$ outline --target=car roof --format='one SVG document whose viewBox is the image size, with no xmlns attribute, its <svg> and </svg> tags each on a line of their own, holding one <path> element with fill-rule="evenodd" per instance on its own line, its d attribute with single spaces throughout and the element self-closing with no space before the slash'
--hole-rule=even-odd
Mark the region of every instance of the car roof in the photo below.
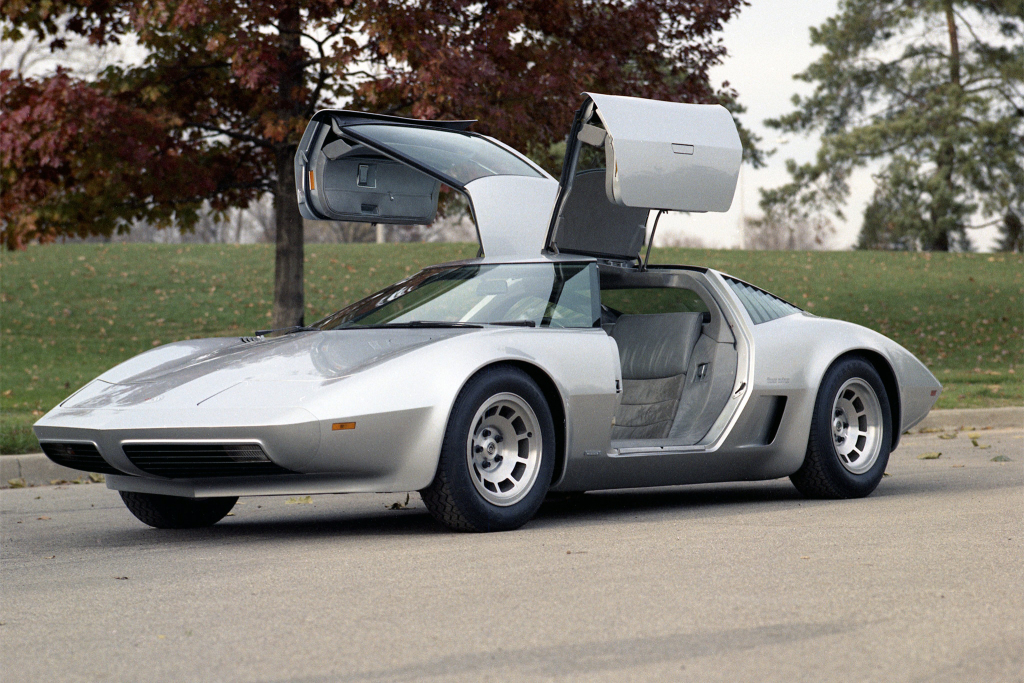
<svg viewBox="0 0 1024 683">
<path fill-rule="evenodd" d="M 485 256 L 440 263 L 427 266 L 423 269 L 474 265 L 521 264 L 538 263 L 589 263 L 599 260 L 593 257 L 572 254 L 537 254 L 536 256 L 526 257 L 490 256 Z"/>
</svg>

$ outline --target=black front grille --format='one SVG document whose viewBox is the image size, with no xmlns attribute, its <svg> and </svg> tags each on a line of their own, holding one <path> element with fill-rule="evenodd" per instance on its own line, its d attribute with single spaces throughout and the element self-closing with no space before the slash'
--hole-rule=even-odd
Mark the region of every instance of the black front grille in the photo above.
<svg viewBox="0 0 1024 683">
<path fill-rule="evenodd" d="M 110 465 L 101 456 L 95 444 L 91 443 L 41 443 L 42 450 L 52 461 L 62 466 L 87 472 L 107 474 L 124 474 Z"/>
<path fill-rule="evenodd" d="M 292 472 L 271 462 L 258 444 L 203 444 L 147 443 L 143 444 L 122 444 L 123 452 L 135 466 L 148 473 L 169 478 L 195 478 L 287 474 Z"/>
</svg>

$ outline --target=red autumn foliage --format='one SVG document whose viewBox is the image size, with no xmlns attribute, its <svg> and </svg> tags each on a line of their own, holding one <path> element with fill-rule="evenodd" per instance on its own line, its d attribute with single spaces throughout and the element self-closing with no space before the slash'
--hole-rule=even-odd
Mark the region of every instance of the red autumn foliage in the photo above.
<svg viewBox="0 0 1024 683">
<path fill-rule="evenodd" d="M 18 248 L 30 240 L 51 241 L 61 235 L 109 234 L 119 222 L 138 217 L 165 224 L 174 208 L 185 209 L 190 200 L 195 205 L 215 190 L 214 171 L 191 149 L 167 133 L 166 122 L 156 113 L 123 102 L 61 71 L 47 79 L 16 79 L 7 71 L 0 73 L 0 93 L 6 114 L 0 118 L 0 164 L 3 170 L 3 187 L 0 191 L 0 219 L 3 223 L 3 241 L 8 248 Z"/>
<path fill-rule="evenodd" d="M 408 114 L 418 118 L 478 118 L 476 129 L 521 149 L 539 151 L 565 137 L 583 90 L 699 104 L 733 100 L 735 92 L 715 89 L 709 81 L 708 70 L 726 54 L 716 34 L 741 7 L 740 0 L 623 0 L 607 2 L 572 0 L 524 0 L 476 3 L 454 0 L 413 3 L 404 11 L 396 13 L 394 0 L 373 1 L 367 25 L 372 53 L 387 66 L 381 77 L 364 84 L 357 92 L 356 107 Z"/>
<path fill-rule="evenodd" d="M 291 169 L 295 146 L 309 117 L 320 107 L 341 106 L 430 119 L 480 119 L 474 128 L 531 153 L 551 169 L 560 161 L 550 147 L 563 139 L 583 90 L 678 101 L 735 103 L 735 92 L 709 83 L 708 72 L 726 53 L 716 34 L 746 0 L 246 0 L 6 0 L 0 7 L 9 34 L 33 33 L 60 46 L 60 26 L 101 46 L 133 33 L 149 55 L 143 64 L 109 68 L 89 83 L 65 71 L 37 79 L 0 74 L 4 115 L 0 120 L 0 225 L 7 248 L 66 235 L 109 234 L 136 218 L 162 224 L 190 225 L 203 199 L 218 209 L 243 205 L 264 192 L 274 193 L 278 236 L 274 324 L 294 324 L 302 315 L 302 232 Z"/>
</svg>

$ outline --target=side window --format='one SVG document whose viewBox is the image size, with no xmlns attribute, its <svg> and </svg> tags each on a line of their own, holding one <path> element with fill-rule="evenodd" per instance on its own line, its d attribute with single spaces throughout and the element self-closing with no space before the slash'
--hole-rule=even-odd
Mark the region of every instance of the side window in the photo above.
<svg viewBox="0 0 1024 683">
<path fill-rule="evenodd" d="M 600 310 L 593 296 L 597 287 L 598 276 L 596 264 L 589 264 L 586 268 L 577 270 L 573 267 L 557 266 L 558 280 L 562 282 L 561 291 L 552 295 L 558 298 L 550 304 L 544 318 L 551 327 L 593 327 L 600 324 Z"/>
<path fill-rule="evenodd" d="M 635 288 L 631 289 L 601 289 L 601 304 L 619 314 L 650 314 L 680 312 L 696 312 L 709 313 L 709 309 L 700 297 L 692 290 L 673 288 Z"/>
</svg>

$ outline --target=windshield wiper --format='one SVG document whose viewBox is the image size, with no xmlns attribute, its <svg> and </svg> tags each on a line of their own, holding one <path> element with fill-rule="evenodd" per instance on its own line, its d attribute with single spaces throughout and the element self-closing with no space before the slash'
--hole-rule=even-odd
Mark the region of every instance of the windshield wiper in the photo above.
<svg viewBox="0 0 1024 683">
<path fill-rule="evenodd" d="M 301 325 L 296 325 L 282 328 L 259 330 L 255 330 L 255 336 L 265 336 L 263 335 L 279 332 L 289 334 L 302 331 L 318 331 L 319 328 Z"/>
<path fill-rule="evenodd" d="M 481 328 L 479 324 L 459 322 L 419 320 L 415 321 L 391 323 L 387 323 L 365 326 L 372 328 L 416 328 L 420 327 L 429 328 Z"/>
<path fill-rule="evenodd" d="M 529 320 L 513 320 L 511 321 L 502 321 L 487 323 L 493 325 L 510 326 L 521 327 L 529 327 L 531 328 L 536 327 L 536 322 Z"/>
</svg>

